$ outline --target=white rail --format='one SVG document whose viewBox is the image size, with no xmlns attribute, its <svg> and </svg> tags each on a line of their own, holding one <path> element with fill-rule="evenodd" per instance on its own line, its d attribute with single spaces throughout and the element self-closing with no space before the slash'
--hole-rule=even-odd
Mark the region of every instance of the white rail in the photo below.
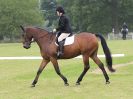
<svg viewBox="0 0 133 99">
<path fill-rule="evenodd" d="M 0 60 L 37 60 L 40 59 L 38 60 L 42 59 L 42 57 L 36 56 L 22 56 L 20 57 L 0 57 Z M 126 55 L 122 54 L 112 54 L 112 57 L 124 57 Z M 105 57 L 105 55 L 98 55 L 98 57 Z M 80 56 L 74 58 L 82 58 L 81 54 Z"/>
</svg>

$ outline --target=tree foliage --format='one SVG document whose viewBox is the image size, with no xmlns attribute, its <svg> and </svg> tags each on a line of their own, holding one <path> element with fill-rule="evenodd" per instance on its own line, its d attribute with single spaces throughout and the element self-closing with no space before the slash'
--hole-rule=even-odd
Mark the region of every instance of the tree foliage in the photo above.
<svg viewBox="0 0 133 99">
<path fill-rule="evenodd" d="M 55 11 L 56 7 L 56 0 L 40 0 L 40 9 L 42 12 L 44 16 L 44 19 L 48 21 L 48 24 L 46 24 L 46 27 L 49 27 L 53 25 L 55 20 L 56 20 L 56 15 Z"/>
<path fill-rule="evenodd" d="M 3 39 L 3 37 L 7 37 L 11 39 L 12 40 L 20 35 L 20 33 L 19 35 L 20 30 L 19 26 L 22 25 L 41 25 L 43 23 L 43 19 L 38 8 L 38 1 L 36 0 L 0 0 L 0 38 Z"/>
<path fill-rule="evenodd" d="M 80 32 L 85 31 L 97 33 L 108 33 L 112 31 L 112 28 L 114 28 L 116 34 L 117 33 L 119 32 L 123 23 L 126 22 L 130 31 L 132 31 L 133 29 L 133 19 L 132 21 L 133 15 L 133 0 L 0 0 L 0 39 L 4 39 L 2 38 L 7 37 L 12 40 L 18 37 L 20 32 L 19 25 L 33 25 L 31 26 L 38 25 L 42 26 L 41 25 L 49 27 L 53 26 L 54 27 L 56 25 L 58 18 L 55 13 L 56 6 L 61 5 L 63 6 L 66 11 L 67 16 L 69 16 L 72 27 L 74 32 Z M 49 23 L 46 25 L 44 24 Z"/>
<path fill-rule="evenodd" d="M 67 11 L 67 13 L 70 17 L 72 24 L 74 30 L 77 31 L 81 31 L 98 32 L 107 33 L 111 32 L 112 28 L 116 29 L 115 30 L 115 33 L 117 33 L 119 32 L 122 25 L 125 21 L 128 24 L 129 30 L 132 30 L 133 26 L 133 20 L 132 22 L 133 12 L 133 0 L 64 0 L 57 0 L 57 3 L 62 5 Z"/>
</svg>

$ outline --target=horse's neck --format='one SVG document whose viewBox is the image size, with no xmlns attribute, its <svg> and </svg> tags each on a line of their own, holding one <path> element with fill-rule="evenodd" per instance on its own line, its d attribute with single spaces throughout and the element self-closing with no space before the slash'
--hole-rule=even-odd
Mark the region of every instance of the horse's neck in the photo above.
<svg viewBox="0 0 133 99">
<path fill-rule="evenodd" d="M 46 48 L 53 42 L 55 42 L 55 38 L 54 40 L 55 36 L 55 35 L 48 33 L 38 33 L 38 35 L 36 35 L 35 39 L 37 43 L 40 48 Z"/>
</svg>

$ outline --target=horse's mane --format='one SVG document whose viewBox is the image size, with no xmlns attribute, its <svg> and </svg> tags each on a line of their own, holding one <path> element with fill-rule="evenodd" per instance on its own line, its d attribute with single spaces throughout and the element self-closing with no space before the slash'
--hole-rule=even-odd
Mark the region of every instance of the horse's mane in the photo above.
<svg viewBox="0 0 133 99">
<path fill-rule="evenodd" d="M 51 33 L 48 29 L 35 26 L 34 28 L 41 29 L 39 30 L 45 31 L 49 33 Z"/>
<path fill-rule="evenodd" d="M 54 41 L 53 40 L 56 35 L 56 33 L 50 32 L 48 29 L 35 26 L 33 27 L 40 30 L 40 31 L 44 31 L 47 32 L 50 38 L 49 37 L 50 41 Z"/>
</svg>

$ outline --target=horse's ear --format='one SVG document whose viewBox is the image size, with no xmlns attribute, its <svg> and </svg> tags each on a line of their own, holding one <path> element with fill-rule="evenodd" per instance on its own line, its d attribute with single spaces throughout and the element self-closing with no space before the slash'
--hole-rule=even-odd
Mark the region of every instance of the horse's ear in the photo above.
<svg viewBox="0 0 133 99">
<path fill-rule="evenodd" d="M 23 31 L 25 34 L 25 30 L 23 26 L 21 24 L 20 27 Z"/>
</svg>

